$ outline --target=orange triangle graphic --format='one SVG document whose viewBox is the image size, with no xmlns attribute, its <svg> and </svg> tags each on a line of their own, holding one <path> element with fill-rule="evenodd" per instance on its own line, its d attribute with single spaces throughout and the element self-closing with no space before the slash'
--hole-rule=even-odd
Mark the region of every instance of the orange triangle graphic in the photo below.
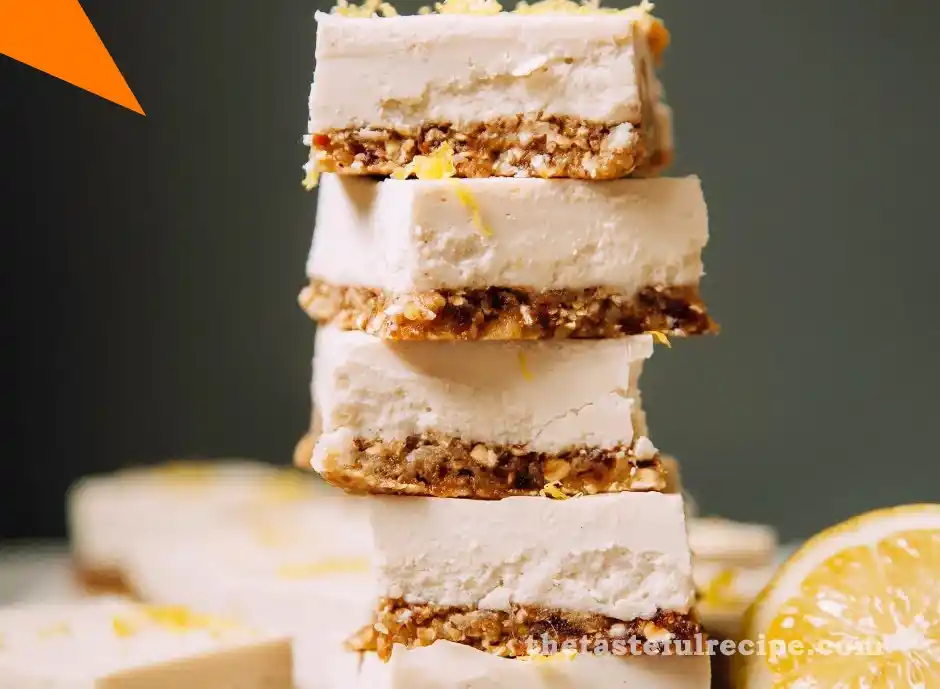
<svg viewBox="0 0 940 689">
<path fill-rule="evenodd" d="M 0 53 L 31 66 L 140 114 L 145 114 L 80 4 L 78 0 L 0 0 Z"/>
</svg>

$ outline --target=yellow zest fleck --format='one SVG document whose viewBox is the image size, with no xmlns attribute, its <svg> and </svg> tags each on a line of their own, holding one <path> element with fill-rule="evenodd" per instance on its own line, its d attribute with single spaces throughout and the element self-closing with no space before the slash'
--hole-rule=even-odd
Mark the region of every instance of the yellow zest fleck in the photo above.
<svg viewBox="0 0 940 689">
<path fill-rule="evenodd" d="M 57 637 L 68 636 L 72 634 L 71 628 L 67 622 L 58 622 L 38 631 L 38 636 L 43 639 Z"/>
<path fill-rule="evenodd" d="M 568 499 L 569 496 L 562 490 L 560 481 L 552 481 L 554 482 L 547 483 L 540 492 L 540 496 L 560 500 Z"/>
<path fill-rule="evenodd" d="M 519 365 L 522 375 L 524 379 L 529 381 L 534 380 L 534 376 L 528 366 L 526 355 L 524 351 L 518 351 L 518 359 Z"/>
<path fill-rule="evenodd" d="M 735 571 L 731 569 L 727 569 L 719 572 L 708 584 L 701 593 L 701 600 L 708 603 L 717 605 L 724 604 L 731 604 L 737 602 L 734 595 L 734 585 L 736 577 Z"/>
<path fill-rule="evenodd" d="M 321 169 L 319 162 L 314 159 L 310 159 L 303 167 L 305 174 L 302 184 L 303 188 L 308 191 L 311 191 L 318 186 Z"/>
<path fill-rule="evenodd" d="M 458 179 L 453 179 L 452 183 L 455 187 L 456 194 L 461 203 L 470 211 L 473 223 L 482 235 L 486 237 L 493 237 L 493 231 L 483 220 L 479 204 L 468 185 Z"/>
<path fill-rule="evenodd" d="M 364 0 L 361 5 L 352 4 L 347 0 L 338 0 L 337 5 L 333 8 L 332 12 L 343 16 L 357 18 L 368 18 L 380 15 L 384 17 L 391 17 L 398 16 L 398 12 L 390 3 L 379 0 Z"/>
<path fill-rule="evenodd" d="M 656 341 L 665 346 L 671 348 L 671 344 L 665 332 L 655 330 L 653 331 L 649 331 L 649 333 Z"/>
<path fill-rule="evenodd" d="M 496 0 L 443 0 L 443 2 L 436 2 L 434 6 L 437 13 L 442 14 L 492 15 L 499 14 L 502 10 L 502 5 Z"/>
<path fill-rule="evenodd" d="M 575 0 L 538 0 L 530 4 L 524 0 L 517 3 L 514 12 L 518 14 L 528 15 L 545 14 L 624 14 L 636 19 L 649 13 L 654 7 L 651 2 L 645 1 L 638 6 L 622 9 L 601 6 L 600 0 L 583 0 L 579 3 Z"/>
<path fill-rule="evenodd" d="M 614 14 L 622 11 L 615 8 L 601 8 L 599 0 L 584 0 L 580 3 L 573 0 L 539 0 L 532 3 L 522 1 L 517 4 L 514 12 L 518 14 L 530 15 L 543 14 Z"/>
<path fill-rule="evenodd" d="M 149 471 L 160 480 L 172 484 L 187 485 L 208 483 L 217 476 L 217 468 L 212 462 L 201 461 L 171 460 L 161 464 L 150 467 Z"/>
<path fill-rule="evenodd" d="M 367 558 L 357 557 L 337 557 L 309 563 L 289 564 L 280 566 L 276 572 L 279 577 L 287 579 L 305 579 L 334 574 L 351 573 L 364 573 L 369 571 L 370 564 Z"/>
<path fill-rule="evenodd" d="M 136 634 L 138 630 L 137 626 L 124 617 L 116 616 L 112 620 L 112 628 L 116 636 L 123 638 L 127 638 Z"/>
<path fill-rule="evenodd" d="M 199 630 L 217 631 L 221 629 L 235 627 L 234 623 L 214 616 L 194 612 L 183 606 L 142 606 L 141 610 L 145 618 L 154 624 L 169 630 L 179 632 Z"/>
<path fill-rule="evenodd" d="M 266 478 L 262 487 L 262 498 L 275 502 L 292 502 L 312 497 L 309 478 L 291 469 L 279 470 L 275 475 Z"/>
<path fill-rule="evenodd" d="M 404 166 L 395 170 L 392 174 L 393 179 L 403 180 L 412 175 L 422 180 L 436 180 L 452 178 L 457 174 L 453 159 L 454 155 L 453 147 L 447 142 L 445 142 L 428 156 L 421 155 L 415 156 L 411 162 Z"/>
</svg>

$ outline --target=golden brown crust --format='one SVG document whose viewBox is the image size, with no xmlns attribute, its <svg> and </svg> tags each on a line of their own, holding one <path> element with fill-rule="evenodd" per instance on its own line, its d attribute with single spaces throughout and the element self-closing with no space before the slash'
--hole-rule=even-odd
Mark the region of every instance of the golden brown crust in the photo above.
<svg viewBox="0 0 940 689">
<path fill-rule="evenodd" d="M 427 646 L 438 640 L 447 640 L 505 657 L 522 657 L 534 652 L 534 645 L 544 641 L 555 642 L 559 647 L 568 640 L 579 644 L 585 638 L 590 647 L 619 640 L 628 641 L 634 639 L 641 643 L 691 639 L 702 630 L 694 615 L 671 612 L 660 612 L 652 618 L 626 621 L 595 614 L 575 613 L 532 606 L 515 606 L 509 611 L 494 611 L 407 603 L 400 599 L 390 600 L 381 600 L 372 625 L 366 627 L 346 643 L 351 650 L 372 651 L 384 659 L 389 659 L 394 644 L 400 644 L 408 648 Z"/>
<path fill-rule="evenodd" d="M 514 496 L 538 496 L 549 485 L 556 496 L 628 491 L 640 492 L 665 491 L 669 486 L 668 472 L 657 457 L 638 459 L 629 446 L 605 449 L 580 447 L 554 454 L 534 452 L 522 446 L 490 445 L 427 433 L 412 436 L 402 441 L 384 441 L 356 438 L 354 456 L 343 458 L 341 463 L 321 469 L 321 473 L 327 481 L 350 492 L 363 493 L 415 495 L 454 498 L 499 499 Z M 310 469 L 311 439 L 295 456 L 299 467 Z"/>
<path fill-rule="evenodd" d="M 439 290 L 419 293 L 393 294 L 365 287 L 336 286 L 313 277 L 298 299 L 302 307 L 314 320 L 346 330 L 362 330 L 387 340 L 496 340 L 623 337 L 657 330 L 677 337 L 717 332 L 718 326 L 707 313 L 697 286 L 650 286 L 627 298 L 612 290 L 600 287 L 581 290 L 536 291 L 527 289 L 494 287 L 468 290 Z"/>
<path fill-rule="evenodd" d="M 458 127 L 445 123 L 431 123 L 418 127 L 372 127 L 331 129 L 311 134 L 313 158 L 322 170 L 357 175 L 389 175 L 412 162 L 416 155 L 429 155 L 447 143 L 453 149 L 456 176 L 466 178 L 501 176 L 508 177 L 521 176 L 604 180 L 618 178 L 661 164 L 661 152 L 655 151 L 651 142 L 658 140 L 652 127 L 637 122 L 597 123 L 573 117 L 517 115 Z"/>
</svg>

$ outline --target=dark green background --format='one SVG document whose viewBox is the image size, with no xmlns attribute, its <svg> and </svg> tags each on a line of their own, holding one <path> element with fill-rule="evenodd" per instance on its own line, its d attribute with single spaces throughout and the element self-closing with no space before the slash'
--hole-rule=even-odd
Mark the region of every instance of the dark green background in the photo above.
<svg viewBox="0 0 940 689">
<path fill-rule="evenodd" d="M 0 482 L 0 537 L 61 535 L 63 490 L 81 473 L 172 455 L 248 455 L 286 463 L 307 419 L 312 327 L 295 305 L 312 228 L 315 197 L 300 190 L 305 111 L 314 54 L 314 2 L 297 0 L 84 0 L 84 5 L 149 116 L 142 118 L 0 56 L 0 186 L 3 238 L 4 408 Z M 879 505 L 940 498 L 940 468 L 935 447 L 940 379 L 937 286 L 940 219 L 937 213 L 939 4 L 930 0 L 824 0 L 814 3 L 761 0 L 663 0 L 659 7 L 674 35 L 663 78 L 677 115 L 678 161 L 673 172 L 701 174 L 710 206 L 712 241 L 706 255 L 706 295 L 725 329 L 720 337 L 684 342 L 655 356 L 643 380 L 656 444 L 681 458 L 687 483 L 708 512 L 777 524 L 786 538 L 807 535 L 834 521 Z"/>
</svg>

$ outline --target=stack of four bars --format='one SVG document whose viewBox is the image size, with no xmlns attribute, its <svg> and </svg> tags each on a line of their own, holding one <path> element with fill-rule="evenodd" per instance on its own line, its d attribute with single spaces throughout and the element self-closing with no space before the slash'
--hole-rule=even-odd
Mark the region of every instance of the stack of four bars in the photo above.
<svg viewBox="0 0 940 689">
<path fill-rule="evenodd" d="M 318 213 L 301 305 L 320 324 L 315 343 L 312 429 L 296 460 L 348 491 L 371 493 L 377 587 L 375 620 L 349 643 L 364 654 L 359 685 L 417 688 L 628 686 L 684 689 L 709 686 L 709 658 L 649 652 L 699 635 L 682 498 L 670 469 L 648 436 L 637 380 L 657 341 L 715 330 L 700 298 L 701 254 L 709 232 L 699 180 L 654 178 L 671 157 L 671 117 L 654 70 L 669 35 L 647 5 L 619 12 L 562 0 L 546 0 L 505 13 L 493 0 L 447 1 L 423 16 L 400 17 L 384 2 L 318 15 L 317 65 L 310 103 L 311 185 L 319 181 Z"/>
</svg>

